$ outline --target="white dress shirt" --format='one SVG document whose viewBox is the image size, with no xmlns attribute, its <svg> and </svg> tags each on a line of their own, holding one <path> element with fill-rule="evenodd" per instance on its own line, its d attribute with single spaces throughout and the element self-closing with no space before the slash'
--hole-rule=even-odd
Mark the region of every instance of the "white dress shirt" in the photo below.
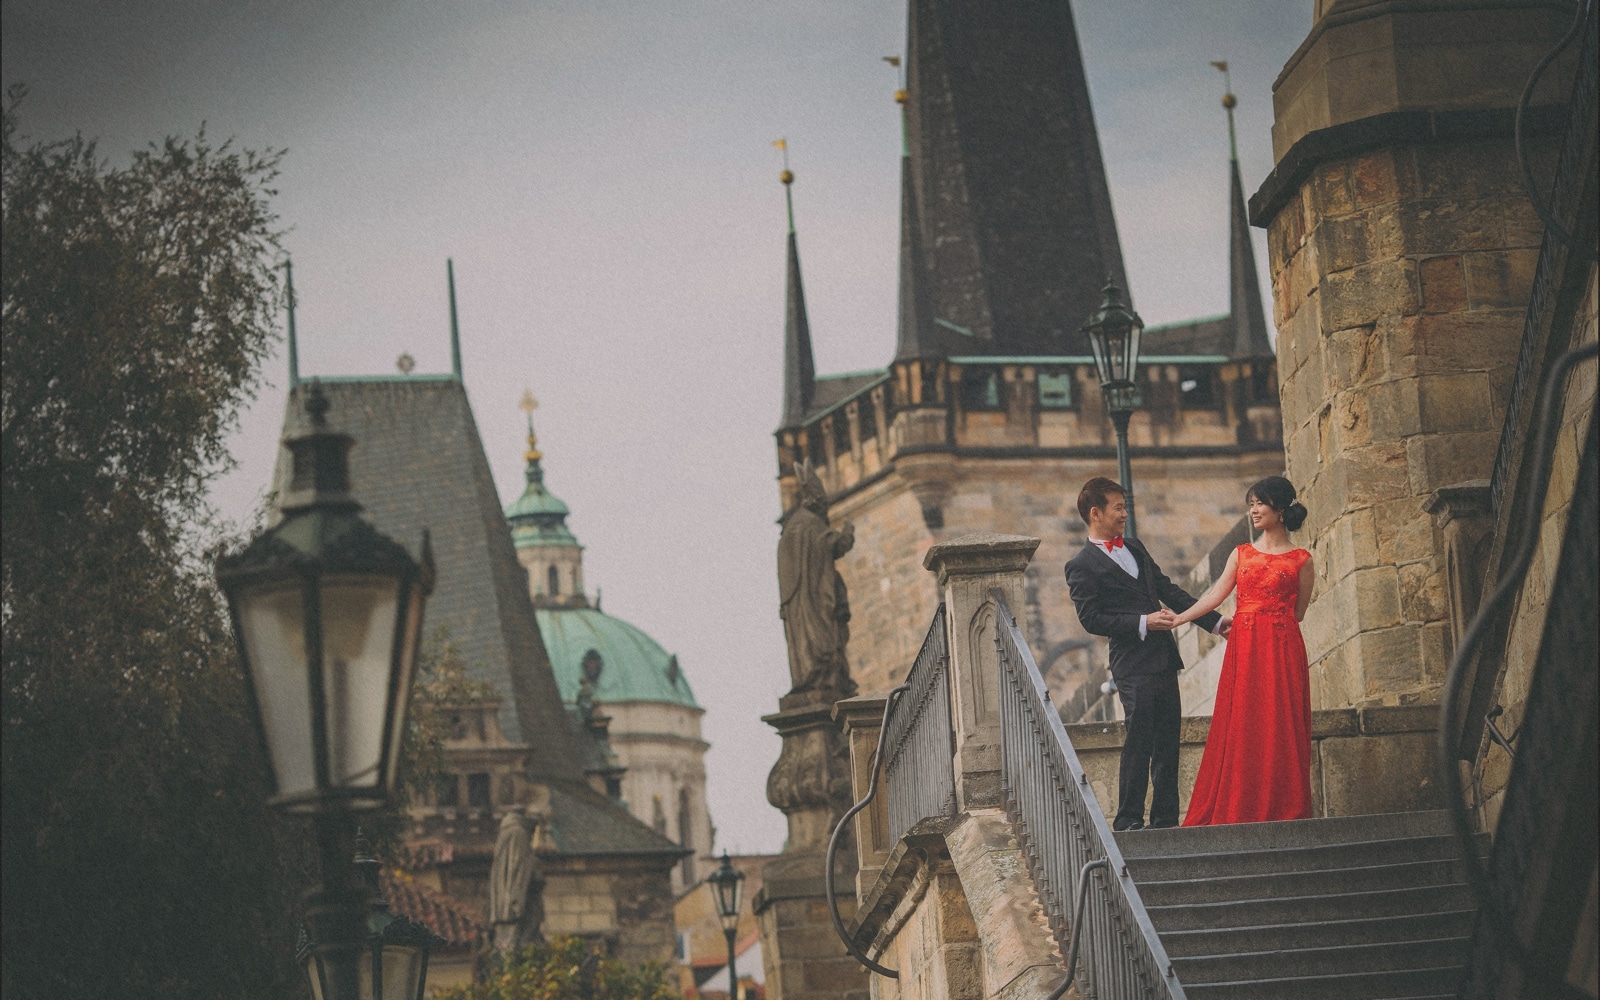
<svg viewBox="0 0 1600 1000">
<path fill-rule="evenodd" d="M 1090 538 L 1090 542 L 1106 554 L 1122 569 L 1135 579 L 1139 579 L 1140 573 L 1137 561 L 1126 544 L 1113 546 L 1106 540 Z M 1139 621 L 1139 633 L 1142 642 L 1147 638 L 1147 615 L 1141 615 Z M 1220 620 L 1212 632 L 1219 635 L 1222 624 Z"/>
</svg>

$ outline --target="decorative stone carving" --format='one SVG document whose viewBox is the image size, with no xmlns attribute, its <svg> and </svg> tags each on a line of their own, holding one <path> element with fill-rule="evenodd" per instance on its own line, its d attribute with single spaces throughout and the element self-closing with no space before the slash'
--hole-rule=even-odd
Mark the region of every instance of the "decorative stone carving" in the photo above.
<svg viewBox="0 0 1600 1000">
<path fill-rule="evenodd" d="M 1493 541 L 1493 524 L 1489 480 L 1475 480 L 1436 489 L 1424 503 L 1424 509 L 1435 516 L 1442 530 L 1450 622 L 1451 650 L 1459 648 L 1462 634 L 1476 612 L 1481 599 L 1488 553 Z"/>
<path fill-rule="evenodd" d="M 807 465 L 796 467 L 798 490 L 797 504 L 785 519 L 778 547 L 778 571 L 780 587 L 780 615 L 784 623 L 792 688 L 781 704 L 785 709 L 805 703 L 828 704 L 853 695 L 857 689 L 850 677 L 846 651 L 849 635 L 850 611 L 845 583 L 833 563 L 852 548 L 855 530 L 849 521 L 836 530 L 827 524 L 828 494 L 816 472 Z"/>
</svg>

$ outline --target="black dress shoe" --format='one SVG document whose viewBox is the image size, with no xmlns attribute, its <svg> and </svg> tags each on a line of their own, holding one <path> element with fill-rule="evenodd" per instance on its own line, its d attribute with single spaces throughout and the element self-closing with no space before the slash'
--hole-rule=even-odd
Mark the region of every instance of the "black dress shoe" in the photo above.
<svg viewBox="0 0 1600 1000">
<path fill-rule="evenodd" d="M 1113 823 L 1113 832 L 1130 832 L 1144 829 L 1145 825 L 1142 821 L 1122 821 L 1120 820 Z"/>
<path fill-rule="evenodd" d="M 1152 830 L 1159 829 L 1169 829 L 1176 828 L 1180 825 L 1175 821 L 1167 822 L 1151 822 L 1147 827 Z"/>
</svg>

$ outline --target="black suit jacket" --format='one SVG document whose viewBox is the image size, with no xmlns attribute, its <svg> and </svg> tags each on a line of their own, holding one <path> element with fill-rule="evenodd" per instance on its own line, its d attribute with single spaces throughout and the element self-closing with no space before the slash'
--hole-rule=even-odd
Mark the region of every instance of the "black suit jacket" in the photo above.
<svg viewBox="0 0 1600 1000">
<path fill-rule="evenodd" d="M 1066 580 L 1081 624 L 1088 632 L 1110 638 L 1110 669 L 1114 679 L 1179 671 L 1184 667 L 1171 631 L 1149 631 L 1142 641 L 1139 635 L 1139 617 L 1160 611 L 1162 603 L 1180 614 L 1190 608 L 1197 600 L 1167 578 L 1138 539 L 1125 540 L 1141 571 L 1138 579 L 1133 578 L 1102 549 L 1091 541 L 1065 567 Z M 1196 624 L 1210 632 L 1220 620 L 1220 615 L 1213 611 L 1196 620 Z"/>
</svg>

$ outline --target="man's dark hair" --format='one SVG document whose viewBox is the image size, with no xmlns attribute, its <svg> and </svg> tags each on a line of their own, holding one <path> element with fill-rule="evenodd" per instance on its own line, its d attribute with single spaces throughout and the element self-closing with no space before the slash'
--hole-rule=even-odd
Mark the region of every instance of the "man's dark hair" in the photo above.
<svg viewBox="0 0 1600 1000">
<path fill-rule="evenodd" d="M 1095 508 L 1105 509 L 1112 495 L 1125 496 L 1125 491 L 1119 483 L 1106 477 L 1101 476 L 1092 478 L 1084 484 L 1078 496 L 1077 507 L 1083 521 L 1087 526 L 1090 521 L 1090 509 Z"/>
</svg>

